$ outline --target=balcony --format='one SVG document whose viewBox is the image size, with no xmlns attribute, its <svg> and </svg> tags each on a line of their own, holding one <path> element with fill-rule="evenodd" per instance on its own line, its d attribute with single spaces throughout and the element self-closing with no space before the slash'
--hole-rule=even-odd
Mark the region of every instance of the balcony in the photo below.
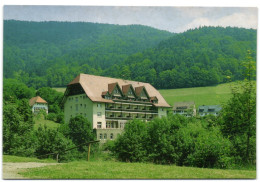
<svg viewBox="0 0 260 182">
<path fill-rule="evenodd" d="M 151 109 L 147 109 L 143 108 L 144 109 L 137 109 L 139 110 L 135 109 L 129 108 L 131 109 L 123 108 L 112 108 L 108 107 L 104 109 L 107 111 L 111 111 L 109 112 L 118 111 L 132 112 L 147 113 L 158 113 L 158 111 L 156 110 Z"/>
<path fill-rule="evenodd" d="M 152 116 L 147 115 L 139 116 L 141 115 L 135 116 L 137 115 L 126 115 L 128 116 L 124 115 L 106 115 L 106 119 L 110 119 L 121 120 L 131 120 L 135 119 L 146 120 L 151 120 L 157 116 L 150 115 Z"/>
</svg>

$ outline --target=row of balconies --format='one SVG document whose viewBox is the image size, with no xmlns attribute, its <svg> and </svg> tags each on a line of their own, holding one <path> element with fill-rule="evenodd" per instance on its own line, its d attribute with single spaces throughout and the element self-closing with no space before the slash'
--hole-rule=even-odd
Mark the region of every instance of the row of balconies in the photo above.
<svg viewBox="0 0 260 182">
<path fill-rule="evenodd" d="M 149 120 L 154 118 L 158 115 L 145 114 L 143 115 L 133 114 L 126 114 L 128 115 L 122 114 L 116 114 L 112 113 L 110 114 L 106 113 L 106 119 L 119 119 L 123 120 L 121 119 L 127 120 L 138 119 L 145 120 Z"/>
<path fill-rule="evenodd" d="M 127 105 L 118 105 L 112 104 L 114 105 L 108 105 L 107 103 L 106 108 L 106 110 L 122 111 L 137 112 L 143 112 L 158 113 L 158 112 L 155 108 L 147 106 L 141 106 L 129 105 L 131 106 Z"/>
</svg>

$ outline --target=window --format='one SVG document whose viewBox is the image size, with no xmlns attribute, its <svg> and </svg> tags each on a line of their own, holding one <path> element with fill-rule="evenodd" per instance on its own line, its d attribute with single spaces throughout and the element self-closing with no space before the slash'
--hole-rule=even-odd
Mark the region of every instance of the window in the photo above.
<svg viewBox="0 0 260 182">
<path fill-rule="evenodd" d="M 106 122 L 106 128 L 111 128 L 111 122 Z"/>
<path fill-rule="evenodd" d="M 84 108 L 86 108 L 86 104 L 84 104 Z"/>
<path fill-rule="evenodd" d="M 97 107 L 101 108 L 103 106 L 99 103 L 98 102 Z"/>
<path fill-rule="evenodd" d="M 100 140 L 103 138 L 103 134 L 101 132 L 100 134 L 100 138 L 99 136 Z"/>
<path fill-rule="evenodd" d="M 79 105 L 82 107 L 82 104 Z"/>
<path fill-rule="evenodd" d="M 78 102 L 78 97 L 75 97 L 76 102 Z"/>
<path fill-rule="evenodd" d="M 110 134 L 110 139 L 112 140 L 114 136 L 113 137 L 113 133 Z"/>
<path fill-rule="evenodd" d="M 86 118 L 86 113 L 84 115 Z"/>
<path fill-rule="evenodd" d="M 163 107 L 162 109 L 161 107 L 161 111 L 164 111 Z"/>
<path fill-rule="evenodd" d="M 123 130 L 125 123 L 120 123 L 120 128 L 122 128 Z"/>
<path fill-rule="evenodd" d="M 104 133 L 104 139 L 107 139 L 107 135 L 108 134 Z"/>
<path fill-rule="evenodd" d="M 102 122 L 97 122 L 97 128 L 102 128 Z"/>
<path fill-rule="evenodd" d="M 74 105 L 76 106 L 76 111 L 78 111 L 78 104 Z"/>
<path fill-rule="evenodd" d="M 133 94 L 131 90 L 129 90 L 128 94 L 131 95 Z"/>
<path fill-rule="evenodd" d="M 72 109 L 72 106 L 69 107 Z"/>
<path fill-rule="evenodd" d="M 102 116 L 102 113 L 101 112 L 97 112 L 97 116 L 100 117 Z"/>
<path fill-rule="evenodd" d="M 116 94 L 120 93 L 119 92 L 118 89 L 115 89 L 114 92 Z"/>
</svg>

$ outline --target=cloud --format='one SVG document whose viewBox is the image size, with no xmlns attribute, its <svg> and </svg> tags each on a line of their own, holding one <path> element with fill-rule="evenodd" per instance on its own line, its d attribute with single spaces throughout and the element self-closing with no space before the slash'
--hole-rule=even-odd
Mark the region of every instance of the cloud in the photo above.
<svg viewBox="0 0 260 182">
<path fill-rule="evenodd" d="M 229 16 L 223 17 L 216 21 L 218 22 L 214 23 L 223 26 L 233 26 L 249 28 L 257 28 L 257 17 L 253 15 L 249 14 L 239 13 L 235 13 Z"/>
<path fill-rule="evenodd" d="M 103 23 L 118 24 L 122 25 L 137 24 L 145 25 L 160 29 L 178 33 L 185 31 L 188 29 L 195 28 L 201 26 L 232 26 L 248 28 L 257 28 L 257 8 L 251 8 L 217 7 L 165 7 L 155 6 L 151 7 L 135 6 L 18 6 L 8 6 L 4 6 L 4 19 L 28 20 L 31 21 L 82 21 Z"/>
<path fill-rule="evenodd" d="M 201 26 L 219 26 L 226 27 L 228 26 L 235 27 L 252 28 L 257 29 L 258 23 L 257 16 L 256 12 L 255 14 L 251 12 L 245 11 L 242 11 L 238 12 L 234 12 L 231 14 L 227 15 L 219 14 L 217 18 L 214 14 L 214 12 L 211 13 L 211 16 L 208 15 L 204 17 L 196 17 L 190 22 L 181 27 L 179 27 L 178 31 L 184 31 L 190 29 L 197 28 Z"/>
</svg>

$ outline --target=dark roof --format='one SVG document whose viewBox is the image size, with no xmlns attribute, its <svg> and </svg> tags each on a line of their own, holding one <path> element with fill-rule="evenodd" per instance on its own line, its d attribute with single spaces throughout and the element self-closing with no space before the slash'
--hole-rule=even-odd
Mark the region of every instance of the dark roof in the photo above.
<svg viewBox="0 0 260 182">
<path fill-rule="evenodd" d="M 173 110 L 181 110 L 190 108 L 195 106 L 195 102 L 193 101 L 189 101 L 191 102 L 175 102 L 173 108 Z"/>
<path fill-rule="evenodd" d="M 136 95 L 139 97 L 144 87 L 145 86 L 139 86 L 141 87 L 136 87 L 135 90 Z"/>
<path fill-rule="evenodd" d="M 198 112 L 201 112 L 199 113 L 204 112 L 217 112 L 221 111 L 222 107 L 219 105 L 203 105 L 198 107 Z"/>
<path fill-rule="evenodd" d="M 122 91 L 124 95 L 126 95 L 128 91 L 129 90 L 131 85 L 129 84 L 125 85 L 122 86 Z"/>
<path fill-rule="evenodd" d="M 108 84 L 108 91 L 111 95 L 114 89 L 118 83 L 112 83 Z"/>
</svg>

